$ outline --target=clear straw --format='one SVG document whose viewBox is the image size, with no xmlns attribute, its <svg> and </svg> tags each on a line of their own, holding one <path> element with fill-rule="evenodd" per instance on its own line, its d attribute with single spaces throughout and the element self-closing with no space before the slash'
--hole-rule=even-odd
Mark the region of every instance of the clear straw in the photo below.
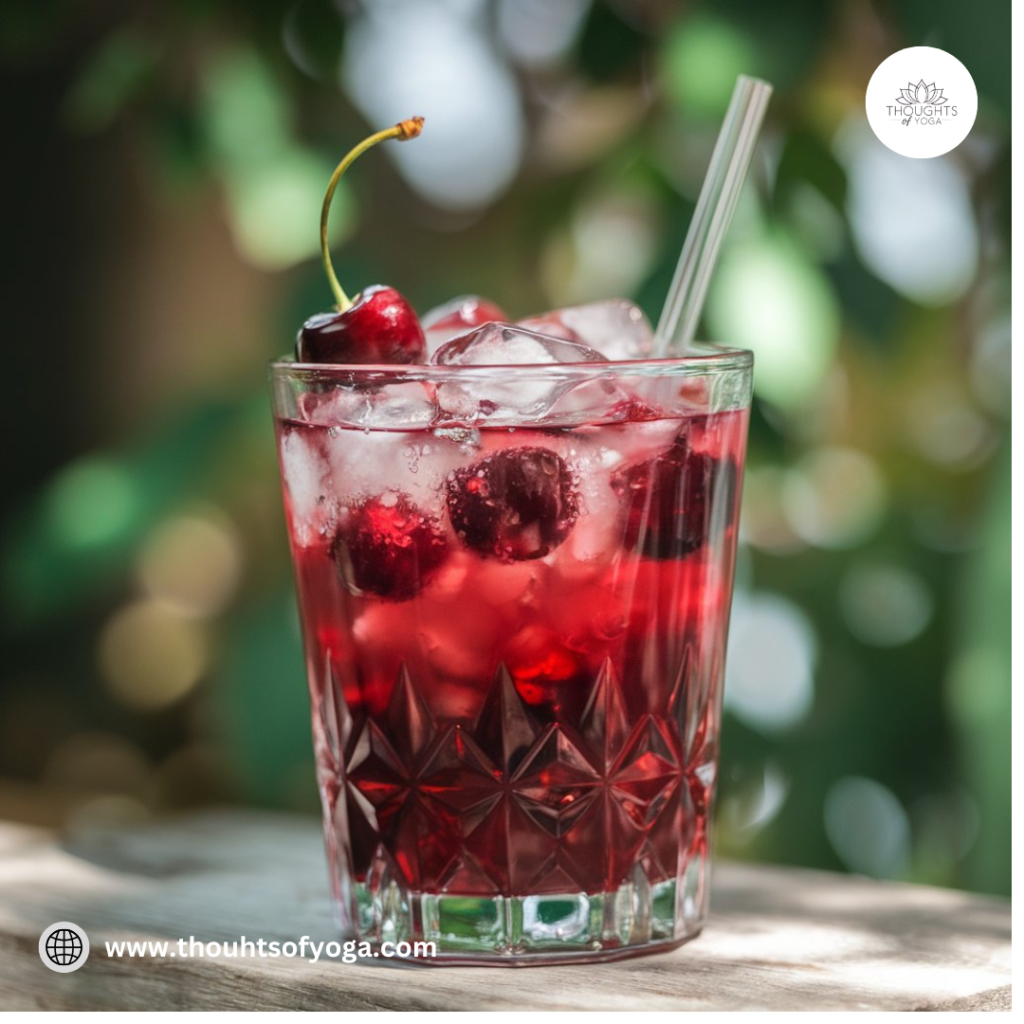
<svg viewBox="0 0 1024 1024">
<path fill-rule="evenodd" d="M 692 342 L 704 303 L 709 281 L 743 186 L 772 89 L 768 82 L 742 75 L 737 80 L 726 116 L 718 138 L 655 336 L 655 353 L 660 356 L 685 353 Z"/>
</svg>

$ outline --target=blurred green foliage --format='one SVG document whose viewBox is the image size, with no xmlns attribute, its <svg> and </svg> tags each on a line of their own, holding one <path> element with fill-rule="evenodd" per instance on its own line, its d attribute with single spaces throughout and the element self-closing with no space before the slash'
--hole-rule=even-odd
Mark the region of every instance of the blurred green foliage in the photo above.
<svg viewBox="0 0 1024 1024">
<path fill-rule="evenodd" d="M 1008 893 L 1010 884 L 1009 595 L 1009 3 L 898 2 L 576 0 L 536 38 L 529 29 L 546 7 L 526 0 L 437 3 L 431 16 L 479 49 L 435 57 L 491 76 L 522 116 L 483 126 L 517 136 L 519 157 L 486 201 L 442 204 L 414 168 L 376 157 L 350 177 L 334 213 L 340 276 L 356 286 L 381 279 L 399 286 L 421 310 L 465 291 L 490 295 L 516 314 L 626 292 L 656 318 L 736 73 L 762 74 L 777 84 L 763 145 L 712 288 L 705 325 L 710 337 L 755 348 L 758 364 L 735 620 L 737 636 L 789 638 L 765 651 L 763 676 L 733 657 L 722 756 L 719 852 Z M 0 777 L 76 814 L 143 813 L 227 798 L 298 808 L 316 806 L 302 670 L 263 370 L 306 315 L 330 302 L 315 257 L 319 198 L 334 159 L 374 121 L 351 78 L 385 6 L 312 0 L 252 5 L 235 0 L 84 6 L 49 0 L 0 10 L 0 61 L 10 118 L 3 187 L 10 211 L 4 262 L 8 335 L 7 481 L 2 549 L 4 682 L 0 697 Z M 894 162 L 865 134 L 864 91 L 873 68 L 893 50 L 922 43 L 948 48 L 974 73 L 981 99 L 975 132 L 948 160 Z M 413 41 L 396 37 L 370 91 L 456 103 L 398 75 Z M 147 644 L 163 651 L 161 671 L 137 678 Z"/>
</svg>

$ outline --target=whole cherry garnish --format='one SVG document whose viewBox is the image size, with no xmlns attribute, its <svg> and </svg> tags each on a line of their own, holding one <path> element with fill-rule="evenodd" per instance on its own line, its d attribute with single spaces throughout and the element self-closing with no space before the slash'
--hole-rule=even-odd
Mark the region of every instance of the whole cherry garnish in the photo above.
<svg viewBox="0 0 1024 1024">
<path fill-rule="evenodd" d="M 403 296 L 392 287 L 383 285 L 371 285 L 358 294 L 350 305 L 342 311 L 319 313 L 306 320 L 297 338 L 297 357 L 302 362 L 349 364 L 415 363 L 425 361 L 425 339 L 415 313 Z"/>
<path fill-rule="evenodd" d="M 339 181 L 346 170 L 363 152 L 382 141 L 393 138 L 403 141 L 417 137 L 422 130 L 423 117 L 414 117 L 368 137 L 351 150 L 338 165 L 329 182 L 322 208 L 320 238 L 324 269 L 337 302 L 335 311 L 315 315 L 307 319 L 297 337 L 296 354 L 299 362 L 350 364 L 407 363 L 424 362 L 427 355 L 424 334 L 415 312 L 405 298 L 392 287 L 381 285 L 369 286 L 350 300 L 342 288 L 333 269 L 328 244 L 328 220 L 330 204 Z"/>
</svg>

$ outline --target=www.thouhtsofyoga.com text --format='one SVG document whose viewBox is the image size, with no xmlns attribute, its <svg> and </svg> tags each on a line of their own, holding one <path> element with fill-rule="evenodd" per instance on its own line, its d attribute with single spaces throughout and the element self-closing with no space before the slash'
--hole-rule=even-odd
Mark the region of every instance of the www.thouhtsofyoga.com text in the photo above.
<svg viewBox="0 0 1024 1024">
<path fill-rule="evenodd" d="M 159 941 L 105 941 L 107 957 L 195 958 L 301 958 L 315 964 L 322 958 L 349 963 L 372 958 L 399 959 L 429 958 L 436 956 L 436 944 L 432 942 L 383 942 L 376 949 L 369 942 L 343 941 L 314 941 L 307 935 L 297 941 L 251 940 L 242 936 L 239 940 L 219 941 L 201 941 L 193 937 Z"/>
</svg>

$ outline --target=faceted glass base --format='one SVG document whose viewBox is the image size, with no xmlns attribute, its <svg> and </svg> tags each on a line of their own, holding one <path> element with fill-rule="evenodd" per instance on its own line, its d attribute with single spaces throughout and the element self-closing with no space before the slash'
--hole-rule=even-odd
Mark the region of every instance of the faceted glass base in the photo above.
<svg viewBox="0 0 1024 1024">
<path fill-rule="evenodd" d="M 539 896 L 491 897 L 405 893 L 395 882 L 373 892 L 364 882 L 355 886 L 357 938 L 377 946 L 383 943 L 426 941 L 435 943 L 437 956 L 406 961 L 421 964 L 477 964 L 519 966 L 615 959 L 672 949 L 699 934 L 705 918 L 705 857 L 695 855 L 681 878 L 650 884 L 639 865 L 630 880 L 613 892 L 594 894 L 572 893 Z"/>
</svg>

